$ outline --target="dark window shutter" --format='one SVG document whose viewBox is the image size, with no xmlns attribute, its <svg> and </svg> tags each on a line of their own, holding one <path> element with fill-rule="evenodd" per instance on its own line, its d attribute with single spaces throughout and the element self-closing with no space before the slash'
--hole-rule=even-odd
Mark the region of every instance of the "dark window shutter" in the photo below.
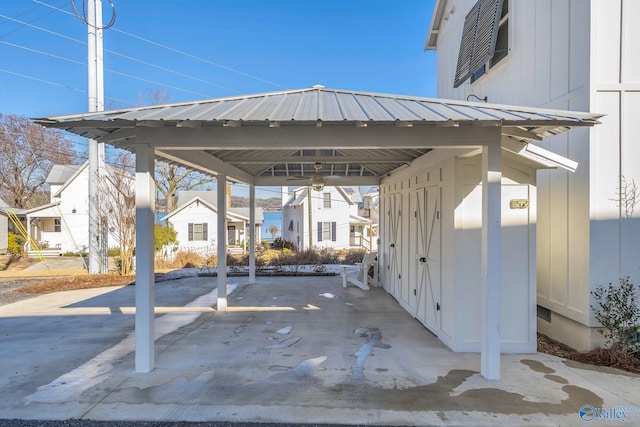
<svg viewBox="0 0 640 427">
<path fill-rule="evenodd" d="M 193 241 L 193 223 L 189 223 L 188 226 L 188 239 L 189 241 Z"/>
<path fill-rule="evenodd" d="M 499 26 L 504 0 L 478 0 L 471 10 L 465 18 L 461 43 L 454 82 L 454 87 L 457 88 L 463 83 L 478 69 L 491 59 L 494 53 Z"/>
<path fill-rule="evenodd" d="M 317 224 L 318 226 L 318 230 L 317 234 L 318 238 L 318 242 L 320 242 L 322 241 L 323 231 L 322 222 L 318 222 Z"/>
<path fill-rule="evenodd" d="M 336 222 L 332 222 L 331 224 L 332 230 L 332 241 L 334 241 L 334 243 L 337 239 L 336 233 L 337 225 L 336 227 Z"/>
<path fill-rule="evenodd" d="M 207 241 L 208 239 L 208 223 L 203 223 L 202 226 L 202 240 Z"/>
<path fill-rule="evenodd" d="M 471 63 L 473 56 L 473 50 L 477 27 L 481 0 L 479 0 L 472 8 L 466 16 L 465 19 L 455 76 L 454 81 L 454 88 L 458 87 L 468 79 L 472 73 L 471 67 Z"/>
<path fill-rule="evenodd" d="M 474 44 L 474 52 L 470 70 L 474 71 L 490 60 L 494 53 L 502 8 L 504 0 L 482 0 L 478 20 L 478 24 L 476 36 L 476 40 Z"/>
</svg>

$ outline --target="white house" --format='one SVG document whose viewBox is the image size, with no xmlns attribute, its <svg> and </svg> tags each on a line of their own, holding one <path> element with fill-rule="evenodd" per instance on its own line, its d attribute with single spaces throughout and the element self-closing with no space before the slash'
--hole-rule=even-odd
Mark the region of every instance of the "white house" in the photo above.
<svg viewBox="0 0 640 427">
<path fill-rule="evenodd" d="M 32 240 L 37 244 L 37 248 L 27 242 L 26 247 L 27 252 L 33 253 L 38 250 L 47 255 L 59 255 L 69 252 L 85 252 L 88 248 L 89 207 L 88 192 L 88 162 L 81 165 L 54 165 L 47 177 L 46 182 L 50 187 L 50 203 L 26 211 L 27 228 Z"/>
<path fill-rule="evenodd" d="M 48 175 L 45 182 L 50 186 L 50 200 L 48 204 L 33 208 L 25 211 L 27 228 L 30 238 L 25 244 L 25 249 L 29 255 L 57 256 L 66 253 L 80 253 L 88 251 L 89 225 L 89 206 L 88 183 L 89 174 L 88 161 L 81 165 L 54 165 Z M 104 246 L 102 250 L 106 255 L 106 249 L 118 245 L 117 232 L 105 211 L 101 224 L 101 241 Z M 100 183 L 103 197 L 118 197 L 114 194 L 123 190 L 115 190 L 116 182 L 106 176 Z M 114 172 L 113 168 L 109 168 L 107 174 Z M 128 185 L 134 184 L 131 180 Z"/>
<path fill-rule="evenodd" d="M 217 191 L 181 191 L 178 195 L 177 208 L 162 219 L 169 222 L 177 233 L 178 246 L 179 250 L 190 250 L 205 254 L 211 254 L 216 253 L 217 241 Z M 227 208 L 226 218 L 227 224 L 226 242 L 230 249 L 239 249 L 241 253 L 247 250 L 247 237 L 250 233 L 249 228 L 249 208 Z M 263 221 L 263 213 L 261 208 L 256 208 L 256 221 L 253 240 L 258 245 L 261 241 L 261 229 Z"/>
<path fill-rule="evenodd" d="M 370 227 L 363 227 L 361 234 L 371 242 L 371 250 L 376 251 L 378 246 L 379 214 L 379 207 L 380 203 L 379 198 L 379 190 L 373 186 L 367 193 L 362 196 L 362 203 L 359 204 L 359 216 L 371 221 Z"/>
<path fill-rule="evenodd" d="M 581 111 L 591 111 L 603 114 L 602 125 L 566 133 L 539 141 L 536 145 L 579 162 L 575 172 L 558 169 L 537 173 L 536 242 L 537 252 L 535 264 L 539 331 L 576 349 L 583 350 L 599 345 L 601 339 L 590 306 L 595 303 L 589 294 L 598 287 L 628 275 L 636 283 L 640 282 L 640 211 L 638 193 L 634 184 L 640 184 L 640 145 L 636 139 L 640 129 L 640 58 L 636 44 L 640 37 L 640 2 L 619 0 L 594 0 L 588 1 L 544 0 L 437 0 L 425 49 L 438 50 L 438 97 L 465 100 L 488 99 L 489 103 L 527 105 L 535 107 Z"/>
<path fill-rule="evenodd" d="M 365 229 L 371 226 L 372 221 L 358 216 L 358 203 L 362 201 L 358 187 L 326 186 L 319 191 L 313 190 L 309 193 L 310 187 L 299 187 L 290 192 L 287 187 L 283 187 L 282 225 L 281 230 L 283 239 L 294 243 L 299 250 L 304 250 L 309 248 L 328 249 L 371 249 L 370 241 L 366 238 Z"/>
</svg>

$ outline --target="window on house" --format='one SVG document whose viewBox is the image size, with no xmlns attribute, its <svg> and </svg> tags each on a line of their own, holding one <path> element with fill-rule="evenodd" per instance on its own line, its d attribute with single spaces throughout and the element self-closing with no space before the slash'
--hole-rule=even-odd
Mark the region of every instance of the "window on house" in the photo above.
<svg viewBox="0 0 640 427">
<path fill-rule="evenodd" d="M 331 193 L 323 193 L 323 207 L 326 208 L 331 208 Z"/>
<path fill-rule="evenodd" d="M 470 78 L 472 83 L 484 74 L 508 54 L 508 18 L 509 0 L 478 0 L 465 18 L 461 43 L 454 81 L 454 88 L 458 87 Z"/>
<path fill-rule="evenodd" d="M 336 241 L 336 222 L 317 222 L 318 230 L 318 242 L 325 241 Z"/>
<path fill-rule="evenodd" d="M 208 241 L 208 223 L 188 223 L 188 241 Z"/>
<path fill-rule="evenodd" d="M 289 227 L 288 226 L 288 231 L 293 231 L 293 220 L 290 220 Z"/>
<path fill-rule="evenodd" d="M 54 232 L 61 232 L 61 219 L 59 218 L 54 218 Z"/>
</svg>

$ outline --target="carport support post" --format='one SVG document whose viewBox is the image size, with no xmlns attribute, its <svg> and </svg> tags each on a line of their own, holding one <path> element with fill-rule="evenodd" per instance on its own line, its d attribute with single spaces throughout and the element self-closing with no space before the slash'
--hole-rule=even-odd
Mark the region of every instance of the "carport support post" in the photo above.
<svg viewBox="0 0 640 427">
<path fill-rule="evenodd" d="M 249 232 L 245 239 L 245 246 L 249 244 L 249 283 L 251 284 L 255 283 L 255 274 L 256 266 L 255 249 L 257 241 L 256 236 L 255 211 L 255 185 L 249 185 L 249 202 L 250 206 L 249 225 Z"/>
<path fill-rule="evenodd" d="M 149 372 L 153 370 L 155 361 L 154 340 L 154 214 L 155 195 L 153 177 L 154 169 L 154 149 L 148 144 L 136 144 L 136 178 L 135 182 L 136 220 L 136 261 L 135 302 L 136 306 L 135 319 L 135 366 L 136 372 Z"/>
<path fill-rule="evenodd" d="M 226 260 L 227 248 L 226 204 L 226 175 L 220 174 L 217 177 L 217 205 L 218 209 L 217 226 L 217 238 L 218 242 L 217 247 L 218 258 L 217 279 L 217 312 L 227 312 L 227 264 Z"/>
<path fill-rule="evenodd" d="M 482 249 L 482 332 L 481 353 L 481 373 L 483 377 L 492 380 L 500 379 L 500 323 L 501 303 L 500 299 L 501 289 L 501 188 L 502 175 L 501 154 L 501 144 L 499 140 L 495 143 L 483 146 L 482 153 Z"/>
</svg>

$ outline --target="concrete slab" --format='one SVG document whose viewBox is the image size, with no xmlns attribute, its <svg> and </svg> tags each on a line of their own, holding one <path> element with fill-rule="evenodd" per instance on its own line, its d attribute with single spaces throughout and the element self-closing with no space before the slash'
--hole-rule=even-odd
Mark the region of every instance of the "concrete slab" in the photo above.
<svg viewBox="0 0 640 427">
<path fill-rule="evenodd" d="M 257 285 L 245 285 L 242 277 L 229 297 L 229 312 L 220 314 L 213 308 L 217 296 L 215 278 L 188 278 L 156 284 L 156 370 L 146 374 L 134 373 L 133 336 L 134 291 L 133 286 L 58 293 L 0 307 L 0 394 L 0 418 L 189 421 L 232 421 L 409 425 L 581 425 L 597 408 L 633 408 L 640 411 L 640 377 L 613 370 L 599 370 L 544 354 L 502 355 L 502 380 L 490 382 L 479 375 L 480 355 L 453 353 L 404 311 L 384 290 L 377 288 L 367 292 L 354 287 L 342 288 L 341 277 L 259 278 Z M 640 422 L 640 412 L 627 411 L 625 419 L 607 419 L 607 425 L 630 425 Z"/>
</svg>

